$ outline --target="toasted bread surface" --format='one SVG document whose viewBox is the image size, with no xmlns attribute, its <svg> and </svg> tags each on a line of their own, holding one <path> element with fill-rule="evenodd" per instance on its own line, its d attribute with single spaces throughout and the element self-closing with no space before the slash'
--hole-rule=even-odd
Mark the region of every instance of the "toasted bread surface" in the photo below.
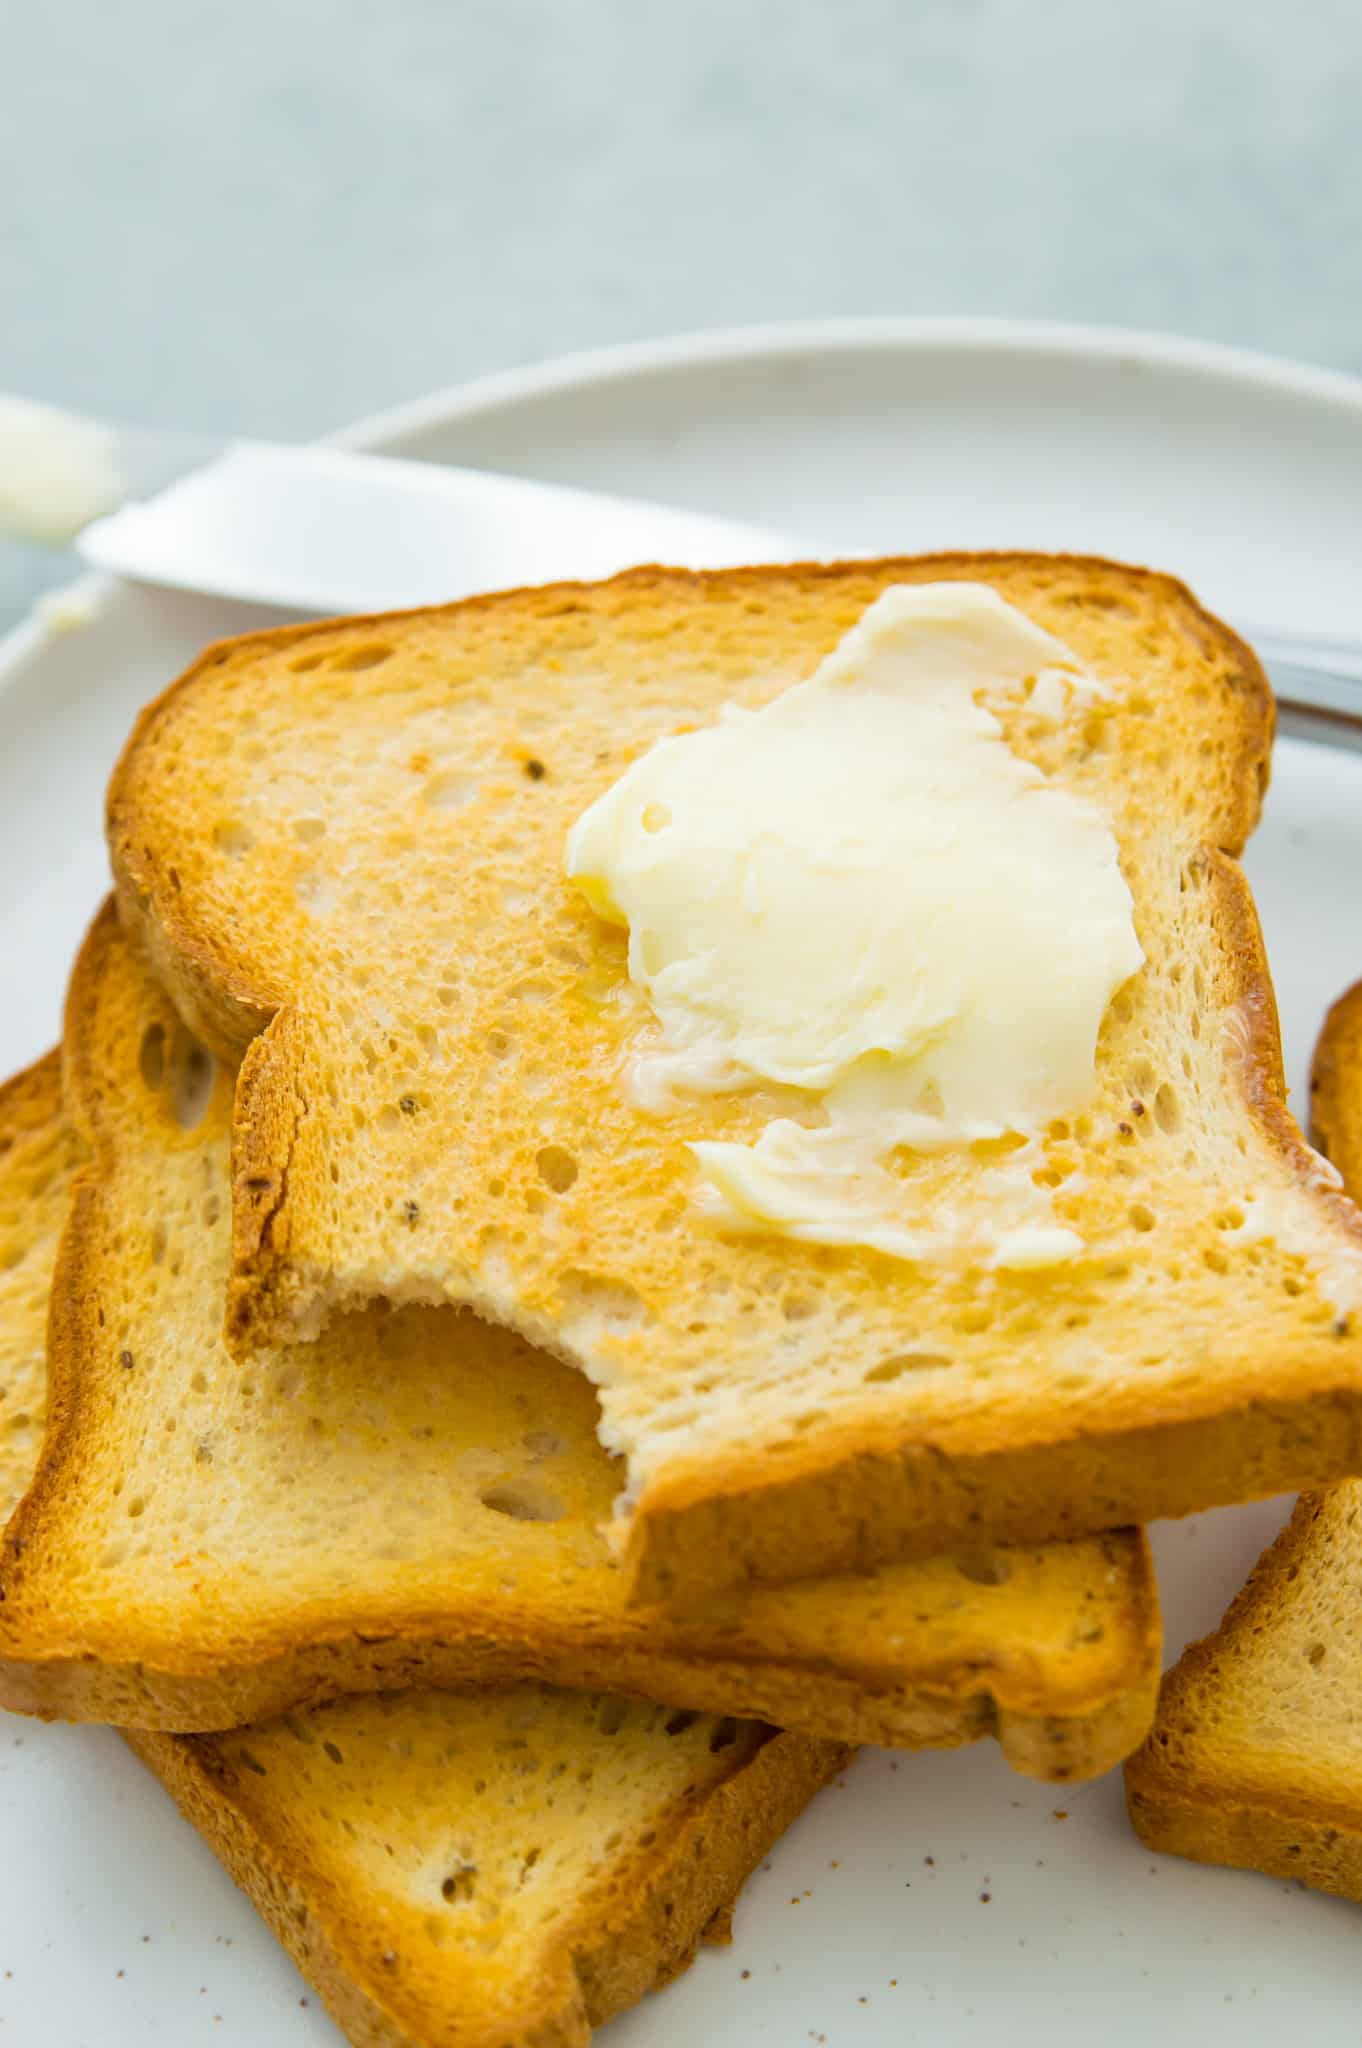
<svg viewBox="0 0 1362 2048">
<path fill-rule="evenodd" d="M 315 1985 L 352 2041 L 364 2048 L 579 2048 L 594 2026 L 687 1966 L 703 1933 L 723 1940 L 736 1890 L 813 1793 L 848 1759 L 847 1749 L 755 1723 L 528 1685 L 469 1697 L 420 1692 L 355 1699 L 215 1738 L 132 1733 L 130 1743 L 165 1783 Z M 86 1152 L 62 1111 L 60 1059 L 55 1053 L 0 1089 L 0 1513 L 8 1514 L 32 1477 L 44 1412 L 44 1336 L 53 1260 L 72 1176 Z"/>
<path fill-rule="evenodd" d="M 1191 1646 L 1165 1681 L 1154 1731 L 1126 1769 L 1128 1805 L 1136 1828 L 1149 1845 L 1198 1860 L 1259 1869 L 1362 1900 L 1362 1482 L 1354 1480 L 1302 1499 L 1214 1634 Z M 1332 1007 L 1317 1048 L 1312 1075 L 1313 1136 L 1354 1195 L 1362 1195 L 1362 987 L 1360 983 Z"/>
<path fill-rule="evenodd" d="M 111 785 L 107 822 L 122 918 L 187 1018 L 224 1052 L 246 1050 L 235 1099 L 231 1337 L 238 1349 L 315 1333 L 333 1312 L 370 1299 L 463 1302 L 584 1366 L 600 1390 L 603 1436 L 628 1467 L 615 1535 L 637 1601 L 698 1602 L 724 1583 L 787 1579 L 1004 1539 L 1034 1542 L 1327 1479 L 1362 1461 L 1362 1234 L 1286 1116 L 1273 996 L 1252 901 L 1237 862 L 1266 782 L 1273 712 L 1250 651 L 1169 578 L 1093 560 L 1011 555 L 716 573 L 641 571 L 606 584 L 514 592 L 435 611 L 290 629 L 213 648 L 141 718 Z M 1147 963 L 1112 1002 L 1099 1040 L 1095 1099 L 1046 1135 L 1042 1174 L 1086 1252 L 1047 1272 L 1003 1273 L 725 1232 L 694 1215 L 692 1140 L 750 1137 L 773 1111 L 763 1092 L 640 1110 L 619 1083 L 641 1025 L 618 930 L 600 923 L 562 876 L 565 834 L 583 810 L 655 738 L 767 699 L 808 673 L 888 585 L 981 578 L 1076 651 L 1106 691 L 1056 724 L 1021 690 L 984 698 L 1020 754 L 1103 809 L 1115 832 Z M 948 1153 L 913 1167 L 923 1206 L 948 1215 L 982 1199 L 979 1162 Z"/>
<path fill-rule="evenodd" d="M 1320 1153 L 1332 1163 L 1353 1199 L 1362 1198 L 1362 980 L 1346 991 L 1330 1009 L 1315 1050 L 1310 1081 L 1311 1138 Z"/>
<path fill-rule="evenodd" d="M 1153 1731 L 1126 1767 L 1127 1801 L 1133 1824 L 1149 1846 L 1201 1861 L 1255 1868 L 1362 1900 L 1362 1717 L 1359 1713 L 1359 1603 L 1362 1599 L 1362 1483 L 1350 1481 L 1304 1497 L 1213 1634 L 1190 1646 L 1165 1680 Z"/>
<path fill-rule="evenodd" d="M 67 1210 L 71 1181 L 87 1153 L 62 1109 L 61 1052 L 55 1051 L 0 1086 L 0 1525 L 7 1518 L 32 1477 L 42 1443 L 47 1405 L 46 1330 L 53 1260 Z"/>
<path fill-rule="evenodd" d="M 849 1760 L 845 1748 L 769 1728 L 605 1696 L 522 1687 L 472 1698 L 423 1692 L 352 1699 L 233 1734 L 181 1738 L 143 1732 L 129 1737 L 267 1920 L 353 2041 L 367 2048 L 580 2048 L 594 2028 L 688 1966 L 703 1935 L 726 1940 L 730 1908 L 742 1883 L 818 1788 Z"/>
<path fill-rule="evenodd" d="M 1088 1777 L 1127 1754 L 1148 1726 L 1158 1674 L 1158 1604 L 1144 1538 L 1132 1531 L 1034 1551 L 978 1552 L 853 1579 L 753 1591 L 688 1619 L 632 1608 L 600 1532 L 617 1479 L 595 1436 L 595 1400 L 583 1375 L 463 1311 L 376 1306 L 336 1322 L 316 1344 L 258 1358 L 244 1376 L 221 1347 L 220 1312 L 228 1260 L 228 1141 L 233 1082 L 187 1034 L 105 909 L 78 962 L 67 1014 L 68 1099 L 93 1161 L 77 1185 L 60 1257 L 52 1331 L 54 1427 L 42 1471 L 11 1532 L 0 1631 L 0 1700 L 39 1711 L 178 1729 L 221 1728 L 375 1686 L 475 1686 L 538 1679 L 753 1715 L 825 1735 L 912 1745 L 955 1743 L 995 1731 L 1018 1767 L 1048 1778 Z M 44 1361 L 36 1331 L 25 1364 L 24 1407 L 40 1415 Z M 67 1192 L 54 1176 L 46 1191 L 47 1258 Z M 15 1229 L 35 1233 L 31 1208 Z"/>
</svg>

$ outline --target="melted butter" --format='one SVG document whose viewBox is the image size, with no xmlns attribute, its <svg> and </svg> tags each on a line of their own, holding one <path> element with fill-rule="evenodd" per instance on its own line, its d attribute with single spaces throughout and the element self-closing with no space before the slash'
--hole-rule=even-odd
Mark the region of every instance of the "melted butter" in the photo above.
<svg viewBox="0 0 1362 2048">
<path fill-rule="evenodd" d="M 601 918 L 628 928 L 628 975 L 652 1002 L 661 1043 L 636 1047 L 626 1082 L 639 1105 L 660 1110 L 682 1096 L 770 1087 L 789 1092 L 800 1113 L 774 1117 L 751 1143 L 696 1140 L 699 1206 L 728 1229 L 775 1231 L 806 1242 L 865 1245 L 902 1260 L 937 1257 L 962 1241 L 997 1265 L 1033 1269 L 1074 1255 L 1082 1240 L 1054 1219 L 1051 1193 L 1031 1178 L 1037 1159 L 980 1162 L 978 1219 L 923 1218 L 912 1198 L 911 1159 L 1038 1131 L 1092 1096 L 1096 1039 L 1110 996 L 1142 962 L 1115 839 L 1103 814 L 1014 754 L 979 692 L 1026 689 L 1051 720 L 1095 691 L 1073 653 L 982 584 L 897 586 L 883 594 L 813 674 L 754 713 L 729 707 L 715 725 L 659 742 L 583 815 L 568 838 L 567 871 Z"/>
</svg>

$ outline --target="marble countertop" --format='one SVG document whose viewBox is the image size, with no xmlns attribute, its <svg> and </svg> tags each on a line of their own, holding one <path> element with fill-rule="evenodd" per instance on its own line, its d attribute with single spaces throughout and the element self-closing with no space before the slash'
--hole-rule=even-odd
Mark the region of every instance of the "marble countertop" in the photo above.
<svg viewBox="0 0 1362 2048">
<path fill-rule="evenodd" d="M 300 436 L 460 377 L 584 346 L 699 327 L 842 313 L 1003 313 L 1123 323 L 1216 337 L 1362 372 L 1362 14 L 1353 0 L 1305 0 L 1251 11 L 1238 0 L 1049 0 L 1043 9 L 1019 0 L 612 0 L 236 0 L 67 0 L 63 7 L 13 10 L 6 22 L 0 151 L 0 387 L 173 426 Z M 0 625 L 70 565 L 0 547 Z"/>
</svg>

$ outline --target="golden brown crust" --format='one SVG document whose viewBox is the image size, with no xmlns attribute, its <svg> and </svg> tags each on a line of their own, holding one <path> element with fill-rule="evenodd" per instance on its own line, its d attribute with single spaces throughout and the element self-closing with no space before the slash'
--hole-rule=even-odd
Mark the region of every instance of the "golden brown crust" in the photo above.
<svg viewBox="0 0 1362 2048">
<path fill-rule="evenodd" d="M 1033 1541 L 1157 1513 L 1173 1513 L 1334 1477 L 1360 1457 L 1358 1338 L 1340 1315 L 1337 1329 L 1295 1327 L 1240 1361 L 1233 1326 L 1211 1348 L 1218 1374 L 1128 1374 L 1098 1405 L 1057 1401 L 1052 1387 L 955 1414 L 902 1408 L 874 1428 L 849 1412 L 783 1452 L 776 1478 L 758 1478 L 752 1458 L 704 1455 L 687 1470 L 677 1455 L 642 1489 L 622 1547 L 638 1601 L 688 1605 L 727 1585 L 846 1570 L 984 1539 Z M 237 1349 L 318 1326 L 333 1273 L 310 1260 L 306 1193 L 291 1201 L 286 1190 L 314 1186 L 317 1121 L 300 1114 L 303 1051 L 291 1041 L 296 1016 L 231 951 L 233 930 L 197 921 L 142 821 L 144 769 L 158 747 L 173 748 L 177 720 L 192 690 L 214 666 L 245 672 L 251 660 L 338 632 L 334 621 L 213 649 L 150 710 L 122 759 L 110 793 L 109 824 L 121 914 L 184 1010 L 221 1043 L 240 1044 L 271 1017 L 249 1048 L 237 1121 L 236 1246 L 228 1323 Z M 1157 599 L 1181 636 L 1213 657 L 1220 707 L 1201 752 L 1215 757 L 1196 825 L 1207 849 L 1198 857 L 1221 961 L 1214 971 L 1217 1011 L 1232 1005 L 1242 1044 L 1234 1067 L 1242 1100 L 1271 1161 L 1308 1193 L 1323 1231 L 1355 1249 L 1362 1244 L 1356 1217 L 1327 1191 L 1285 1112 L 1274 1004 L 1254 908 L 1235 858 L 1259 813 L 1274 722 L 1270 694 L 1254 655 L 1174 581 L 1083 558 L 954 554 L 856 567 L 857 574 L 980 575 L 1001 564 L 1046 575 L 1102 576 Z M 451 611 L 476 619 L 516 605 L 540 623 L 597 605 L 662 603 L 683 593 L 696 604 L 746 589 L 834 586 L 845 565 L 695 575 L 642 569 L 607 586 L 569 586 L 476 599 Z"/>
<path fill-rule="evenodd" d="M 312 1984 L 355 2048 L 587 2048 L 592 2030 L 687 1968 L 702 1938 L 724 1939 L 733 1902 L 746 1879 L 816 1792 L 851 1761 L 849 1749 L 774 1732 L 715 1788 L 672 1813 L 668 1830 L 627 1868 L 607 1867 L 608 1886 L 599 1898 L 584 1895 L 560 1931 L 553 1954 L 537 1966 L 513 2034 L 505 2033 L 505 2020 L 433 2008 L 401 1982 L 400 1970 L 377 1974 L 365 1905 L 300 1857 L 288 1837 L 286 1804 L 278 1812 L 278 1832 L 234 1800 L 234 1768 L 211 1739 L 131 1733 L 126 1738 L 217 1854 Z"/>
<path fill-rule="evenodd" d="M 1204 1796 L 1189 1796 L 1142 1773 L 1137 1777 L 1127 1771 L 1127 1809 L 1136 1832 L 1150 1849 L 1205 1863 L 1259 1871 L 1362 1902 L 1362 1830 L 1354 1814 L 1327 1821 L 1312 1815 L 1278 1811 L 1259 1802 L 1241 1806 L 1223 1788 L 1206 1788 Z"/>
<path fill-rule="evenodd" d="M 54 1052 L 0 1087 L 0 1525 L 6 1520 L 31 1479 L 42 1438 L 46 1408 L 46 1332 L 52 1265 L 71 1180 L 84 1151 L 61 1113 L 61 1057 Z"/>
<path fill-rule="evenodd" d="M 0 1172 L 4 1172 L 15 1145 L 30 1135 L 43 1132 L 58 1121 L 61 1114 L 62 1058 L 60 1048 L 54 1048 L 31 1065 L 0 1084 Z"/>
<path fill-rule="evenodd" d="M 233 1128 L 233 1257 L 226 1291 L 225 1326 L 230 1340 L 246 1353 L 270 1342 L 270 1328 L 278 1323 L 275 1296 L 289 1280 L 287 1187 L 299 1134 L 302 1107 L 295 1082 L 296 1064 L 292 1042 L 299 1034 L 292 1014 L 282 1009 L 246 1048 L 239 1070 Z"/>
<path fill-rule="evenodd" d="M 200 1655 L 197 1670 L 167 1669 L 164 1662 L 19 1640 L 0 1661 L 0 1697 L 7 1709 L 49 1718 L 209 1732 L 371 1690 L 490 1688 L 534 1678 L 556 1685 L 584 1684 L 593 1673 L 606 1673 L 613 1689 L 641 1698 L 680 1700 L 693 1710 L 784 1717 L 832 1738 L 860 1742 L 868 1730 L 886 1746 L 950 1748 L 993 1735 L 1016 1770 L 1051 1782 L 1074 1782 L 1102 1774 L 1131 1752 L 1149 1728 L 1157 1690 L 1159 1628 L 1151 1577 L 1148 1608 L 1131 1625 L 1131 1668 L 1122 1683 L 1093 1684 L 1087 1703 L 1074 1696 L 1038 1711 L 1006 1704 L 1009 1692 L 1046 1694 L 1046 1669 L 984 1658 L 922 1679 L 903 1696 L 884 1693 L 847 1671 L 627 1649 L 613 1642 L 561 1644 L 508 1640 L 489 1619 L 487 1635 L 440 1636 L 399 1615 L 388 1622 L 391 1633 L 377 1639 L 353 1629 L 324 1640 L 309 1638 L 265 1656 L 252 1643 Z"/>
<path fill-rule="evenodd" d="M 1319 1151 L 1333 1163 L 1352 1192 L 1362 1197 L 1362 1029 L 1362 980 L 1345 992 L 1330 1009 L 1315 1052 L 1311 1077 L 1311 1120 L 1313 1141 Z"/>
<path fill-rule="evenodd" d="M 327 1703 L 339 1696 L 378 1690 L 494 1688 L 533 1679 L 559 1686 L 585 1685 L 594 1674 L 608 1676 L 612 1689 L 637 1698 L 677 1700 L 696 1711 L 785 1718 L 834 1740 L 907 1748 L 953 1748 L 992 1735 L 1019 1773 L 1059 1784 L 1100 1776 L 1132 1752 L 1147 1732 L 1155 1706 L 1160 1630 L 1151 1576 L 1148 1606 L 1132 1627 L 1131 1669 L 1122 1682 L 1092 1685 L 1088 1703 L 1072 1696 L 1044 1712 L 1006 1705 L 1008 1692 L 1046 1693 L 1045 1671 L 1007 1660 L 980 1659 L 919 1682 L 902 1696 L 884 1693 L 847 1671 L 624 1648 L 613 1642 L 558 1644 L 507 1640 L 490 1619 L 487 1635 L 440 1636 L 401 1616 L 387 1623 L 393 1633 L 377 1639 L 353 1629 L 321 1641 L 310 1638 L 263 1657 L 252 1643 L 187 1659 L 202 1667 L 183 1671 L 153 1660 L 18 1641 L 0 1659 L 0 1701 L 7 1710 L 52 1719 L 205 1733 Z"/>
<path fill-rule="evenodd" d="M 1296 1762 L 1285 1761 L 1254 1729 L 1246 1740 L 1217 1733 L 1210 1743 L 1219 1697 L 1247 1682 L 1236 1670 L 1238 1648 L 1282 1628 L 1281 1594 L 1304 1572 L 1324 1568 L 1316 1550 L 1331 1497 L 1304 1495 L 1286 1525 L 1262 1556 L 1214 1633 L 1191 1644 L 1164 1680 L 1154 1729 L 1125 1765 L 1126 1804 L 1136 1831 L 1150 1847 L 1198 1861 L 1260 1870 L 1362 1900 L 1362 1818 L 1355 1796 L 1329 1796 L 1311 1757 L 1312 1736 L 1308 1724 L 1296 1727 Z M 1269 1688 L 1256 1702 L 1263 1728 L 1277 1716 Z M 1327 1732 L 1321 1729 L 1313 1741 L 1327 1746 Z"/>
</svg>

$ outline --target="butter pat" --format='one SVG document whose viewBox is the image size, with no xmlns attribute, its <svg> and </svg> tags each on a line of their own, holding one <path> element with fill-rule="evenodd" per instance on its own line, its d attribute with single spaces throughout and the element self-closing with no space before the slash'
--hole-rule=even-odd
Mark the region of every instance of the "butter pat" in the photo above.
<svg viewBox="0 0 1362 2048">
<path fill-rule="evenodd" d="M 730 708 L 715 726 L 657 743 L 574 826 L 566 869 L 600 915 L 629 927 L 629 975 L 650 996 L 663 1043 L 636 1056 L 631 1082 L 640 1099 L 770 1084 L 792 1090 L 792 1116 L 771 1122 L 752 1145 L 696 1142 L 703 1206 L 731 1227 L 771 1229 L 814 1242 L 866 1244 L 897 1257 L 932 1256 L 941 1236 L 907 1221 L 908 1189 L 889 1156 L 940 1150 L 1037 1130 L 1091 1096 L 1096 1038 L 1109 998 L 1142 961 L 1113 833 L 1101 813 L 1015 755 L 977 694 L 1030 687 L 1051 708 L 1094 690 L 1074 654 L 983 584 L 898 586 L 882 594 L 813 675 L 754 713 Z M 1074 1234 L 1055 1230 L 1047 1197 L 1027 1183 L 1034 1200 L 994 1235 L 1001 1261 L 1024 1267 L 1071 1254 Z"/>
</svg>

